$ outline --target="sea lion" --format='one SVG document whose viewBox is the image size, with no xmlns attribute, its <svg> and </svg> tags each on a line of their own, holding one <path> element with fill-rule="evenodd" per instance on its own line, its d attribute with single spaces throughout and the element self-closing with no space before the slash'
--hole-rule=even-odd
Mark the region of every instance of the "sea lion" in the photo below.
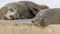
<svg viewBox="0 0 60 34">
<path fill-rule="evenodd" d="M 48 9 L 50 7 L 43 5 L 39 5 L 33 2 L 29 1 L 22 1 L 18 2 L 12 2 L 7 4 L 3 7 L 0 9 L 0 14 L 1 18 L 0 16 L 1 19 L 9 20 L 22 19 L 30 19 L 34 17 L 35 17 L 36 14 L 41 10 Z"/>
<path fill-rule="evenodd" d="M 51 9 L 46 9 L 41 11 L 34 17 L 32 21 L 33 23 L 34 24 L 38 26 L 48 26 L 50 24 L 60 24 L 60 8 L 55 8 Z"/>
</svg>

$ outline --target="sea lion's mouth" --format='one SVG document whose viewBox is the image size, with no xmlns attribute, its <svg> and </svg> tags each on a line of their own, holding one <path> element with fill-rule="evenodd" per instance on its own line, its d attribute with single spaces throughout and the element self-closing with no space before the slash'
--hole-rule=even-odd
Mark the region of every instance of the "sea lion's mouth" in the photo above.
<svg viewBox="0 0 60 34">
<path fill-rule="evenodd" d="M 6 20 L 18 20 L 18 18 L 11 17 L 10 19 L 6 17 L 3 18 Z"/>
</svg>

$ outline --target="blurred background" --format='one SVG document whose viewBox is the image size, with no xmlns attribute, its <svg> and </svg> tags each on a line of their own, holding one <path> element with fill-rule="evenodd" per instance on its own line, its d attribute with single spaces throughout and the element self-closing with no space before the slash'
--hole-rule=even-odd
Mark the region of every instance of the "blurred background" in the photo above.
<svg viewBox="0 0 60 34">
<path fill-rule="evenodd" d="M 0 8 L 4 6 L 6 4 L 12 2 L 23 1 L 30 1 L 34 2 L 38 4 L 41 4 L 49 6 L 51 8 L 56 8 L 60 7 L 60 0 L 0 0 Z"/>
</svg>

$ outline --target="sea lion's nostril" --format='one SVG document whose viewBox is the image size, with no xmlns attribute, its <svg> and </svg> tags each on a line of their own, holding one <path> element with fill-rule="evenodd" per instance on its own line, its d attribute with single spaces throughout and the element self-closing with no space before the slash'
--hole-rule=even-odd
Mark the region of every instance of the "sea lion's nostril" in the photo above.
<svg viewBox="0 0 60 34">
<path fill-rule="evenodd" d="M 13 17 L 11 14 L 10 17 Z"/>
<path fill-rule="evenodd" d="M 11 19 L 9 20 L 14 20 L 14 16 L 12 15 L 10 15 L 10 17 Z"/>
</svg>

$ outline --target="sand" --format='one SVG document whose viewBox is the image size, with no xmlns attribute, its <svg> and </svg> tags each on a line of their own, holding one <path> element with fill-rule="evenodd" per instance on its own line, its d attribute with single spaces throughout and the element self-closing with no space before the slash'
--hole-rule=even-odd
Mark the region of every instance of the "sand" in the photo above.
<svg viewBox="0 0 60 34">
<path fill-rule="evenodd" d="M 32 24 L 17 24 L 13 23 L 15 24 L 9 23 L 0 23 L 0 34 L 60 34 L 60 25 L 56 24 L 53 24 L 46 27 L 38 27 Z"/>
</svg>

